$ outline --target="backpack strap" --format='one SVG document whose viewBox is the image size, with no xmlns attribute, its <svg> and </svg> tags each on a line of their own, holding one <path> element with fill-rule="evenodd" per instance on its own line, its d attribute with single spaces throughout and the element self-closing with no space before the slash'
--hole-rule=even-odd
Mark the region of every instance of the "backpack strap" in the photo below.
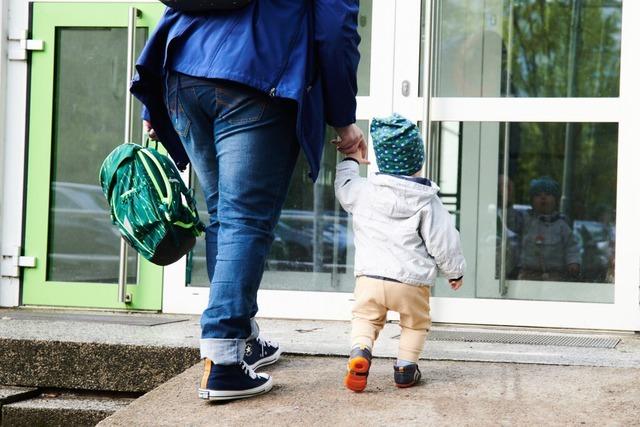
<svg viewBox="0 0 640 427">
<path fill-rule="evenodd" d="M 192 191 L 187 188 L 173 164 L 165 165 L 165 161 L 172 162 L 165 157 L 162 161 L 158 157 L 159 154 L 147 148 L 143 148 L 137 153 L 148 175 L 149 175 L 162 204 L 159 209 L 165 216 L 167 220 L 171 221 L 171 211 L 175 204 L 180 204 L 188 213 L 191 219 L 189 223 L 173 220 L 172 224 L 185 229 L 194 229 L 197 236 L 204 230 L 204 226 L 200 221 L 195 205 Z M 181 196 L 178 200 L 174 200 L 172 182 L 177 183 L 179 190 L 188 203 L 184 204 Z M 177 177 L 172 179 L 167 173 L 167 168 L 172 168 Z"/>
<path fill-rule="evenodd" d="M 170 207 L 173 201 L 173 197 L 171 188 L 171 184 L 165 172 L 163 167 L 157 158 L 146 148 L 142 148 L 136 153 L 150 178 L 161 201 L 165 207 L 164 213 L 168 220 L 169 219 L 169 215 L 166 209 Z"/>
<path fill-rule="evenodd" d="M 153 147 L 151 147 L 151 140 L 148 133 L 145 133 L 144 142 L 143 140 L 142 147 L 145 148 L 153 148 L 156 150 L 158 150 L 159 144 L 158 140 L 153 140 L 155 146 Z"/>
</svg>

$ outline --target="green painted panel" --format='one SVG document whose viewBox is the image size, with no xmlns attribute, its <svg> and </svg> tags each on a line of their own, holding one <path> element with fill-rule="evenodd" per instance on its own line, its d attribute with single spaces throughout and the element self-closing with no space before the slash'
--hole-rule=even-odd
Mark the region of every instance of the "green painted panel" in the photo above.
<svg viewBox="0 0 640 427">
<path fill-rule="evenodd" d="M 163 8 L 160 4 L 112 3 L 35 3 L 33 7 L 32 38 L 45 41 L 45 51 L 32 53 L 31 62 L 31 84 L 25 230 L 25 255 L 37 257 L 37 267 L 24 270 L 22 304 L 125 309 L 160 310 L 162 303 L 162 269 L 131 255 L 128 291 L 132 296 L 132 303 L 125 305 L 117 301 L 117 235 L 109 223 L 105 202 L 101 199 L 97 180 L 99 165 L 108 152 L 122 141 L 124 114 L 126 36 L 129 8 L 135 6 L 141 11 L 138 20 L 138 48 L 160 18 Z"/>
</svg>

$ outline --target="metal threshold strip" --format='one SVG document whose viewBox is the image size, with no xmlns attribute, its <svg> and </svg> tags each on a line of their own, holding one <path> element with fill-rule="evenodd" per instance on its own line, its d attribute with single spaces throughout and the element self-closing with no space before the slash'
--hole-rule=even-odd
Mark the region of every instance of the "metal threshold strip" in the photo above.
<svg viewBox="0 0 640 427">
<path fill-rule="evenodd" d="M 532 333 L 512 333 L 490 332 L 458 331 L 446 331 L 438 330 L 429 332 L 428 340 L 433 341 L 445 341 L 468 342 L 487 343 L 518 344 L 552 346 L 581 347 L 614 349 L 620 341 L 620 338 L 603 336 L 573 335 L 556 335 Z"/>
</svg>

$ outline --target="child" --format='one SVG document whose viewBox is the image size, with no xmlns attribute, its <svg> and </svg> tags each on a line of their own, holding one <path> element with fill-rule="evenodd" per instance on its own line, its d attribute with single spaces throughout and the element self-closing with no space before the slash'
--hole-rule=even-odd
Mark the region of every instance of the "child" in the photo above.
<svg viewBox="0 0 640 427">
<path fill-rule="evenodd" d="M 368 179 L 359 176 L 359 163 L 367 161 L 360 152 L 351 155 L 338 164 L 335 182 L 336 197 L 346 211 L 352 214 L 355 246 L 355 272 L 356 280 L 351 339 L 352 349 L 344 382 L 347 388 L 357 392 L 365 389 L 370 365 L 373 344 L 385 322 L 388 309 L 399 312 L 401 331 L 398 357 L 394 369 L 395 384 L 399 387 L 411 387 L 422 378 L 417 363 L 430 326 L 429 305 L 430 290 L 439 270 L 447 277 L 452 288 L 456 291 L 462 284 L 465 262 L 460 245 L 459 235 L 452 222 L 451 217 L 437 196 L 439 188 L 429 180 L 418 176 L 424 163 L 424 147 L 417 126 L 395 113 L 389 118 L 372 120 L 371 133 L 379 172 Z"/>
<path fill-rule="evenodd" d="M 523 216 L 521 235 L 520 268 L 518 279 L 523 280 L 540 280 L 563 281 L 576 279 L 580 272 L 580 258 L 579 247 L 571 229 L 564 216 L 557 211 L 557 205 L 560 195 L 560 188 L 558 183 L 547 175 L 530 182 L 529 194 L 531 198 L 532 208 Z"/>
</svg>

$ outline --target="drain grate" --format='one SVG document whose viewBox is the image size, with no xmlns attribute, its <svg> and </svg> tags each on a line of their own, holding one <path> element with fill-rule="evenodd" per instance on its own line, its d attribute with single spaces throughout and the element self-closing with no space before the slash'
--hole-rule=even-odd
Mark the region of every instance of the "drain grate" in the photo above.
<svg viewBox="0 0 640 427">
<path fill-rule="evenodd" d="M 621 339 L 614 337 L 608 337 L 577 335 L 552 335 L 529 333 L 508 333 L 486 332 L 440 331 L 431 331 L 427 338 L 432 341 L 448 341 L 489 343 L 518 344 L 553 346 L 604 348 L 611 349 L 615 348 Z"/>
</svg>

